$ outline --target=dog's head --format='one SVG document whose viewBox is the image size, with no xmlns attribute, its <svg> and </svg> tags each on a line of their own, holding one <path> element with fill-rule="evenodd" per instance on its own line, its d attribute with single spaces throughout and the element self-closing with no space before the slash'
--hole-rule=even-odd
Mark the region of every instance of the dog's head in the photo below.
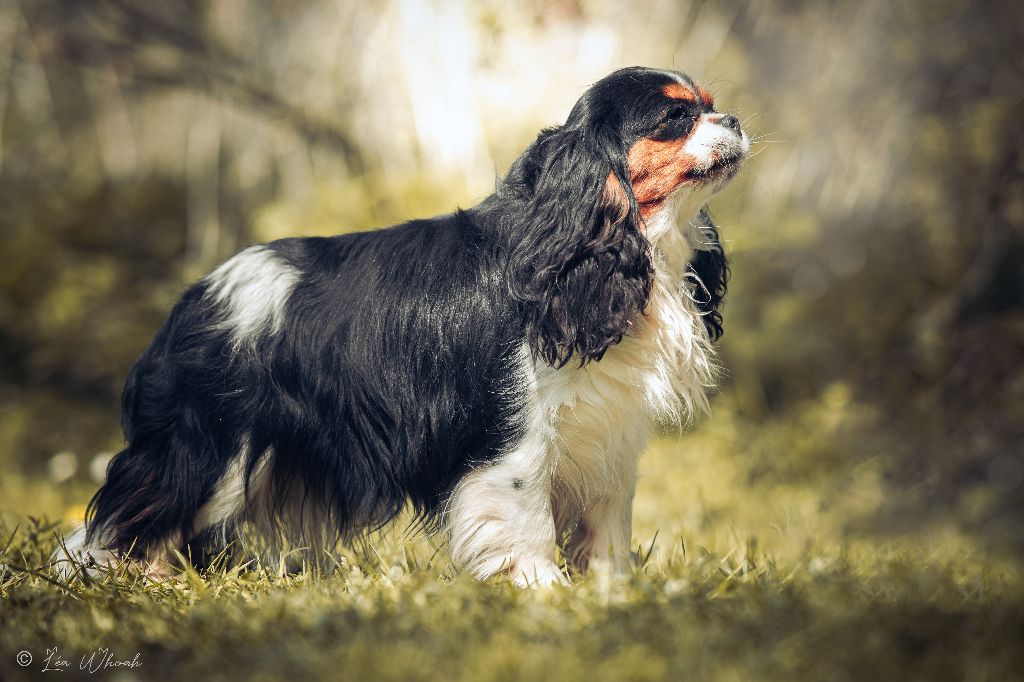
<svg viewBox="0 0 1024 682">
<path fill-rule="evenodd" d="M 649 248 L 672 222 L 656 219 L 680 203 L 691 217 L 736 174 L 751 145 L 735 116 L 716 112 L 712 95 L 681 73 L 634 67 L 616 71 L 592 86 L 574 106 L 564 125 L 544 131 L 510 170 L 509 180 L 527 201 L 524 214 L 515 227 L 511 280 L 514 294 L 526 304 L 530 328 L 530 342 L 535 351 L 551 364 L 564 364 L 577 352 L 582 362 L 599 358 L 627 333 L 632 320 L 645 309 L 653 277 Z"/>
<path fill-rule="evenodd" d="M 713 95 L 682 73 L 633 67 L 614 72 L 590 88 L 574 107 L 563 129 L 590 130 L 593 138 L 604 138 L 609 156 L 625 161 L 629 188 L 638 205 L 643 230 L 647 222 L 674 198 L 692 208 L 692 215 L 735 175 L 749 151 L 750 142 L 735 116 L 715 112 Z M 613 162 L 610 169 L 608 194 L 613 197 L 621 190 L 615 185 L 623 179 L 614 172 L 618 164 Z"/>
</svg>

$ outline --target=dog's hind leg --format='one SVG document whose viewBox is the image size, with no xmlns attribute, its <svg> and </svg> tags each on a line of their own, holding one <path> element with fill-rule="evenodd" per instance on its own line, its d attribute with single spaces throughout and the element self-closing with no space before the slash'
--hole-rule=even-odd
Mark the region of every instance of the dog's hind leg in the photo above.
<svg viewBox="0 0 1024 682">
<path fill-rule="evenodd" d="M 222 475 L 213 488 L 209 497 L 196 514 L 192 528 L 192 538 L 204 540 L 204 550 L 215 555 L 222 550 L 229 549 L 232 553 L 240 548 L 234 543 L 242 543 L 242 535 L 238 533 L 240 525 L 247 521 L 255 522 L 265 537 L 259 538 L 264 541 L 273 539 L 273 521 L 270 502 L 270 451 L 266 452 L 250 467 L 248 442 L 244 441 L 239 453 L 231 459 Z"/>
<path fill-rule="evenodd" d="M 153 577 L 164 577 L 170 572 L 176 559 L 174 555 L 194 534 L 195 521 L 206 502 L 214 496 L 227 463 L 222 463 L 208 443 L 187 432 L 187 422 L 173 422 L 164 433 L 149 433 L 138 436 L 131 445 L 114 457 L 108 468 L 107 479 L 90 502 L 85 526 L 72 533 L 52 556 L 58 575 L 69 577 L 81 568 L 95 574 L 127 559 Z"/>
</svg>

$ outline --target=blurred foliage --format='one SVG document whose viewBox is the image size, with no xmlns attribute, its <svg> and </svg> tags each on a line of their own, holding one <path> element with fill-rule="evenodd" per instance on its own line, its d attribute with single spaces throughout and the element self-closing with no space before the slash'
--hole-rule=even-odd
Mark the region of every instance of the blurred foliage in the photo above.
<svg viewBox="0 0 1024 682">
<path fill-rule="evenodd" d="M 153 3 L 124 0 L 6 0 L 0 3 L 0 462 L 0 514 L 16 520 L 29 513 L 75 518 L 110 452 L 119 448 L 118 396 L 125 374 L 185 285 L 248 243 L 291 235 L 339 233 L 438 213 L 479 200 L 540 127 L 558 122 L 587 85 L 617 66 L 638 63 L 682 69 L 713 87 L 721 108 L 736 113 L 758 140 L 748 168 L 712 205 L 734 261 L 722 353 L 727 375 L 710 420 L 675 446 L 680 451 L 705 444 L 716 465 L 738 473 L 724 482 L 732 495 L 813 500 L 842 509 L 842 533 L 879 539 L 923 532 L 952 533 L 971 546 L 1016 558 L 1024 551 L 1024 306 L 1024 9 L 1017 3 L 925 2 L 614 2 L 344 3 L 279 0 Z M 668 478 L 688 476 L 681 460 L 644 470 Z"/>
</svg>

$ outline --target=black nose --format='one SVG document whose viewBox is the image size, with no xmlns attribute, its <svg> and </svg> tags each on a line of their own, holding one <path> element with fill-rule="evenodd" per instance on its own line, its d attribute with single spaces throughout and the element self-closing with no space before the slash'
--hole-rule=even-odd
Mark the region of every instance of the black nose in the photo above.
<svg viewBox="0 0 1024 682">
<path fill-rule="evenodd" d="M 741 131 L 740 123 L 737 118 L 731 115 L 724 115 L 718 122 L 718 124 L 735 131 L 738 135 Z"/>
</svg>

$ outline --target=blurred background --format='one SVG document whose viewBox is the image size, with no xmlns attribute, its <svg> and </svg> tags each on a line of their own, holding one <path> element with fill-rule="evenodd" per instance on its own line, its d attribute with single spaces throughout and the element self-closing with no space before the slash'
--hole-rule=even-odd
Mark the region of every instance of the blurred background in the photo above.
<svg viewBox="0 0 1024 682">
<path fill-rule="evenodd" d="M 1024 4 L 1005 2 L 726 2 L 478 1 L 223 0 L 155 3 L 138 0 L 0 0 L 0 520 L 12 525 L 30 515 L 75 520 L 119 445 L 119 394 L 126 373 L 187 284 L 247 244 L 284 237 L 361 230 L 443 212 L 481 200 L 541 127 L 561 122 L 586 86 L 618 67 L 637 64 L 682 70 L 715 91 L 719 108 L 737 115 L 758 143 L 745 171 L 710 204 L 734 264 L 721 351 L 726 374 L 709 418 L 688 434 L 666 433 L 644 465 L 637 521 L 645 528 L 688 534 L 726 515 L 742 536 L 770 523 L 784 537 L 794 514 L 840 538 L 890 543 L 905 538 L 954 538 L 963 550 L 1024 557 L 1024 51 Z M 677 515 L 659 502 L 676 498 Z"/>
</svg>

